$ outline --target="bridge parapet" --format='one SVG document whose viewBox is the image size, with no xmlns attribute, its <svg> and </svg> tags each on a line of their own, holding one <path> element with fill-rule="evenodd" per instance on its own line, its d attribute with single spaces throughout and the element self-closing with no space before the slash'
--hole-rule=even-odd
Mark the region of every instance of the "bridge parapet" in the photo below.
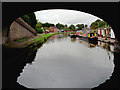
<svg viewBox="0 0 120 90">
<path fill-rule="evenodd" d="M 10 26 L 11 27 L 6 29 L 9 29 L 9 33 L 7 30 L 3 30 L 5 31 L 2 33 L 2 44 L 8 43 L 12 41 L 20 39 L 27 38 L 34 36 L 38 35 L 37 34 L 36 30 L 33 28 L 20 17 L 16 19 Z"/>
</svg>

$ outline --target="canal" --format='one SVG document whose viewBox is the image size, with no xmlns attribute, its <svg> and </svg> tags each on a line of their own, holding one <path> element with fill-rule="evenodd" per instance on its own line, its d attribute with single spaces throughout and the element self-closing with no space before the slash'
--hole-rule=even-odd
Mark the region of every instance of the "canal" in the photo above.
<svg viewBox="0 0 120 90">
<path fill-rule="evenodd" d="M 98 42 L 98 44 L 89 43 L 86 41 L 82 39 L 75 37 L 77 38 L 72 38 L 66 34 L 58 34 L 49 38 L 47 42 L 36 51 L 36 55 L 33 56 L 35 57 L 34 59 L 31 63 L 27 63 L 17 79 L 17 82 L 21 85 L 28 88 L 93 88 L 98 86 L 102 83 L 103 83 L 111 77 L 114 70 L 114 62 L 113 64 L 114 56 L 114 46 L 103 42 Z"/>
</svg>

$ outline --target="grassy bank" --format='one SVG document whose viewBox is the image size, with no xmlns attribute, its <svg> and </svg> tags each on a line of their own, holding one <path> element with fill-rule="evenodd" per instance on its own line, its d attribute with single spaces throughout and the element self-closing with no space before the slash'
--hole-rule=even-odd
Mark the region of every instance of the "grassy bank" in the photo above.
<svg viewBox="0 0 120 90">
<path fill-rule="evenodd" d="M 30 48 L 32 48 L 36 49 L 43 45 L 48 39 L 48 38 L 52 36 L 53 35 L 58 34 L 60 33 L 50 33 L 46 34 L 39 34 L 37 35 L 41 37 L 37 38 L 36 38 L 32 40 L 32 42 L 25 43 L 28 45 L 29 45 Z"/>
</svg>

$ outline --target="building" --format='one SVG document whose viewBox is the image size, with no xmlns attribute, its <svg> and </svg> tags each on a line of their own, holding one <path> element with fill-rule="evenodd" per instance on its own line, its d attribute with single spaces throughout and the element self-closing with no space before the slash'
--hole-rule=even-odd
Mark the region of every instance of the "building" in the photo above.
<svg viewBox="0 0 120 90">
<path fill-rule="evenodd" d="M 106 28 L 102 29 L 98 29 L 98 35 L 102 37 L 106 37 L 104 36 L 107 35 L 107 38 L 115 38 L 115 36 L 113 30 L 110 28 Z"/>
<path fill-rule="evenodd" d="M 59 32 L 59 29 L 56 27 L 50 26 L 52 27 L 49 27 L 50 30 L 49 31 L 53 33 L 54 32 Z"/>
</svg>

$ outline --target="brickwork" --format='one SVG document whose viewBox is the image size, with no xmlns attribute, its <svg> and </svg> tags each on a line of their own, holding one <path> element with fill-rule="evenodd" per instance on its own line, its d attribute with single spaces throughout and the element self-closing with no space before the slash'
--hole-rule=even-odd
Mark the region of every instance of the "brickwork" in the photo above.
<svg viewBox="0 0 120 90">
<path fill-rule="evenodd" d="M 10 41 L 16 40 L 24 38 L 29 38 L 27 37 L 35 36 L 37 33 L 31 26 L 26 23 L 23 19 L 19 17 L 20 18 L 16 19 L 17 20 L 13 22 L 10 27 L 9 38 Z"/>
</svg>

